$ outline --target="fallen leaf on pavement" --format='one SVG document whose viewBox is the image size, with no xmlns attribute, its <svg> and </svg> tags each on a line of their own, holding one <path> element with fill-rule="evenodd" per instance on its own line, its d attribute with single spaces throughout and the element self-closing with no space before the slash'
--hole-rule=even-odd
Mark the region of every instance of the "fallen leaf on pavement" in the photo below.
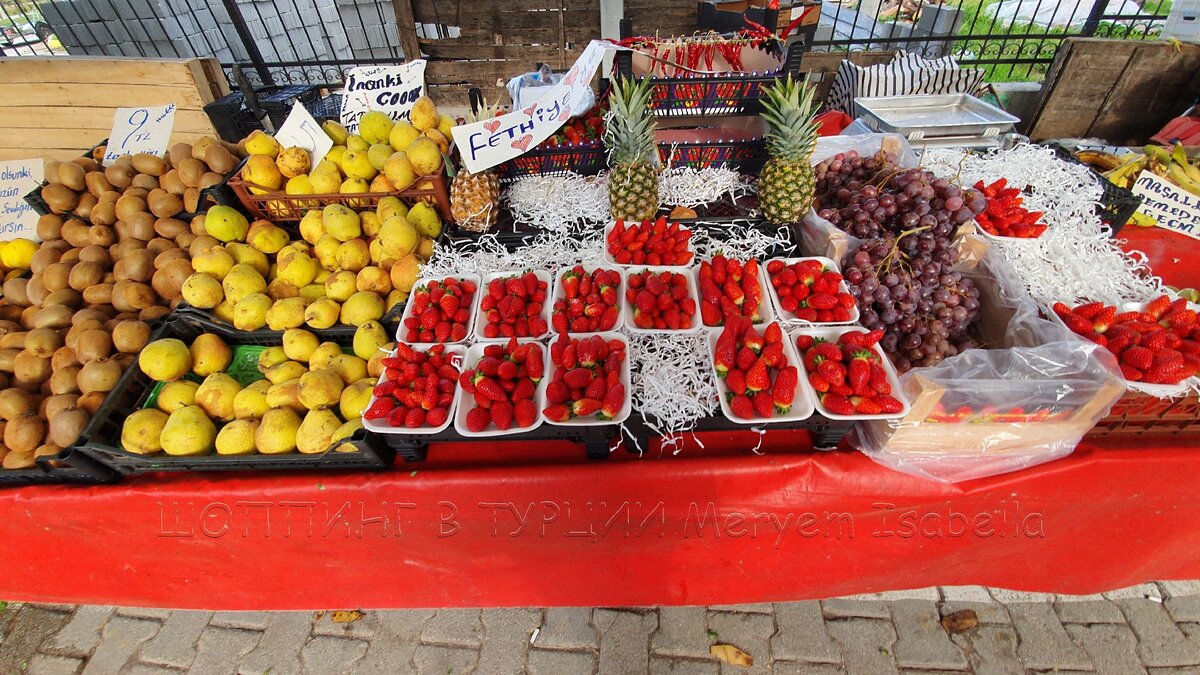
<svg viewBox="0 0 1200 675">
<path fill-rule="evenodd" d="M 332 612 L 332 623 L 351 623 L 361 620 L 364 616 L 363 612 L 356 610 L 343 610 Z"/>
<path fill-rule="evenodd" d="M 729 664 L 744 667 L 752 667 L 754 662 L 753 657 L 734 646 L 726 644 L 715 644 L 710 647 L 710 654 L 720 660 Z"/>
<path fill-rule="evenodd" d="M 964 609 L 945 616 L 941 620 L 942 627 L 948 632 L 954 634 L 960 633 L 975 628 L 978 624 L 977 616 L 975 611 L 970 609 Z"/>
</svg>

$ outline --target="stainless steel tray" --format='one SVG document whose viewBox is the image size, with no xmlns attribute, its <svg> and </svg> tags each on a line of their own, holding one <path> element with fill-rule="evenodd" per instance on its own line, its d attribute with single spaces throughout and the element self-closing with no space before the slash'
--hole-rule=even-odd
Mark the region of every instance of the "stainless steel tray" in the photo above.
<svg viewBox="0 0 1200 675">
<path fill-rule="evenodd" d="M 899 133 L 907 136 L 910 141 L 930 137 L 955 136 L 973 136 L 994 137 L 1011 130 L 1019 119 L 969 94 L 948 94 L 944 95 L 920 95 L 885 97 L 861 97 L 855 99 L 856 110 L 864 123 L 875 131 Z"/>
</svg>

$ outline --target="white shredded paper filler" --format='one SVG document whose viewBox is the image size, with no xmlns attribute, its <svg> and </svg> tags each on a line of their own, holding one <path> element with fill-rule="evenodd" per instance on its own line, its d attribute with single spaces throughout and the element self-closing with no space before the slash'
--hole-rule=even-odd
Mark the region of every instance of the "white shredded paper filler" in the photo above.
<svg viewBox="0 0 1200 675">
<path fill-rule="evenodd" d="M 687 167 L 666 168 L 660 175 L 659 193 L 661 205 L 692 207 L 711 203 L 726 197 L 733 200 L 750 192 L 750 187 L 739 173 L 731 169 L 710 167 L 701 169 L 695 169 Z"/>
<path fill-rule="evenodd" d="M 644 335 L 627 332 L 632 369 L 632 403 L 634 408 L 641 413 L 644 423 L 662 438 L 662 448 L 678 453 L 683 433 L 694 428 L 698 420 L 713 415 L 718 405 L 718 393 L 710 362 L 710 356 L 704 334 L 671 335 L 667 334 Z"/>
<path fill-rule="evenodd" d="M 515 221 L 549 231 L 561 231 L 572 225 L 607 221 L 611 218 L 605 175 L 589 177 L 573 173 L 563 175 L 543 176 L 532 176 L 520 179 L 508 187 L 507 196 L 509 207 Z"/>
</svg>

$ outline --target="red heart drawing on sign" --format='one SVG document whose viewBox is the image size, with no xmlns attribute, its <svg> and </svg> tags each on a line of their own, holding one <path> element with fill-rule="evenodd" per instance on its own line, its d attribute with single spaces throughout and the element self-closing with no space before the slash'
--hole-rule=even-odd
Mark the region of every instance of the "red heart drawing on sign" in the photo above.
<svg viewBox="0 0 1200 675">
<path fill-rule="evenodd" d="M 499 128 L 500 124 L 500 120 L 498 118 L 494 118 L 485 122 L 484 121 L 484 126 L 488 131 L 489 133 L 493 133 Z"/>
<path fill-rule="evenodd" d="M 570 115 L 571 111 L 570 107 L 564 107 L 563 111 L 560 114 L 556 119 L 561 122 L 566 120 Z"/>
<path fill-rule="evenodd" d="M 577 70 L 574 68 L 572 68 L 564 79 L 562 83 L 569 85 L 573 84 L 577 76 Z"/>
<path fill-rule="evenodd" d="M 536 107 L 536 103 L 523 110 L 524 113 L 528 116 L 532 117 L 534 111 Z"/>
<path fill-rule="evenodd" d="M 511 147 L 520 149 L 523 152 L 527 150 L 532 141 L 532 135 L 526 133 L 526 135 L 517 140 L 512 141 Z"/>
</svg>

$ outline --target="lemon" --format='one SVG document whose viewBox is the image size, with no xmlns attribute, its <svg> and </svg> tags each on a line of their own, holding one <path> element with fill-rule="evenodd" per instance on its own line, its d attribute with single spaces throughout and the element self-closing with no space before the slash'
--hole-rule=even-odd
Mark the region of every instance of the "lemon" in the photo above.
<svg viewBox="0 0 1200 675">
<path fill-rule="evenodd" d="M 0 261 L 6 267 L 12 269 L 29 268 L 32 257 L 38 250 L 38 244 L 28 239 L 18 238 L 6 243 L 0 251 Z"/>
</svg>

